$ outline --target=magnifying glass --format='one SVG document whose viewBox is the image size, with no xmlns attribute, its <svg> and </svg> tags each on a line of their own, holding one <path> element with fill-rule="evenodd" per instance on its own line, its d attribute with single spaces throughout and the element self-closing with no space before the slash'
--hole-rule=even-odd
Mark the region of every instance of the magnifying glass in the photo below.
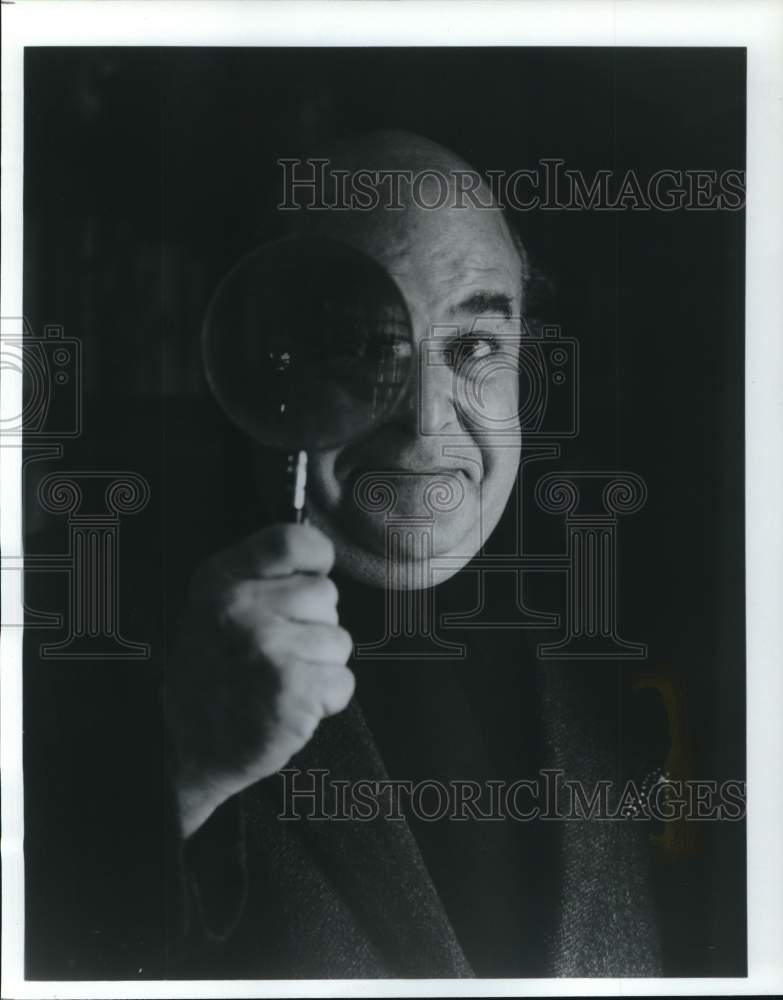
<svg viewBox="0 0 783 1000">
<path fill-rule="evenodd" d="M 392 277 L 371 257 L 340 241 L 318 237 L 292 237 L 262 245 L 240 261 L 222 280 L 210 302 L 202 332 L 202 357 L 209 386 L 227 416 L 256 442 L 286 455 L 286 485 L 281 517 L 299 524 L 305 517 L 307 453 L 337 447 L 364 436 L 396 407 L 406 392 L 414 361 L 412 325 L 406 302 Z"/>
</svg>

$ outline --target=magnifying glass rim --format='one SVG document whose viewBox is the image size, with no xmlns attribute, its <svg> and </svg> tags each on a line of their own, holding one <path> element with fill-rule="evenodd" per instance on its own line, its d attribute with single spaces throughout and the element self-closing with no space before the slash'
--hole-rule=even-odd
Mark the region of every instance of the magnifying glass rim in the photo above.
<svg viewBox="0 0 783 1000">
<path fill-rule="evenodd" d="M 212 366 L 207 362 L 210 351 L 208 346 L 210 321 L 222 291 L 229 282 L 252 258 L 261 253 L 273 252 L 275 247 L 288 246 L 298 243 L 304 246 L 314 247 L 320 244 L 326 247 L 334 246 L 370 264 L 384 280 L 396 290 L 410 331 L 409 341 L 414 359 L 396 397 L 383 409 L 382 417 L 387 418 L 398 409 L 407 393 L 416 368 L 412 318 L 407 302 L 395 278 L 371 255 L 347 242 L 333 237 L 290 235 L 260 244 L 240 258 L 225 274 L 218 284 L 209 301 L 200 334 L 200 341 L 202 366 L 210 391 L 224 413 L 233 424 L 263 447 L 282 452 L 305 450 L 309 452 L 324 451 L 362 439 L 370 435 L 378 425 L 379 421 L 373 421 L 358 431 L 327 440 L 316 445 L 304 446 L 295 442 L 290 445 L 270 444 L 266 438 L 262 439 L 247 423 L 236 417 L 234 411 L 224 402 L 224 395 L 217 386 Z"/>
</svg>

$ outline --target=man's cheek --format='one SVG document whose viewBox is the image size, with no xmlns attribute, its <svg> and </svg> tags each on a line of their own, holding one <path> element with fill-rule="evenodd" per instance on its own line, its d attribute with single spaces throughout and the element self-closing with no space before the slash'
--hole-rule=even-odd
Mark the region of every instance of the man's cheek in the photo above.
<svg viewBox="0 0 783 1000">
<path fill-rule="evenodd" d="M 521 454 L 521 434 L 518 423 L 506 432 L 484 436 L 481 447 L 483 461 L 485 472 L 481 485 L 481 505 L 485 513 L 493 511 L 500 505 L 504 505 L 510 493 L 517 475 Z"/>
<path fill-rule="evenodd" d="M 339 454 L 339 450 L 322 452 L 311 452 L 308 457 L 308 470 L 306 492 L 306 505 L 312 506 L 316 505 L 327 512 L 337 509 L 341 504 L 345 487 L 338 479 L 336 473 L 336 464 Z"/>
<path fill-rule="evenodd" d="M 513 435 L 519 428 L 520 394 L 518 372 L 510 367 L 510 362 L 492 367 L 488 366 L 482 376 L 459 382 L 456 387 L 455 404 L 463 426 L 483 438 L 506 434 Z"/>
<path fill-rule="evenodd" d="M 520 395 L 519 376 L 516 367 L 510 367 L 510 361 L 503 369 L 498 372 L 488 385 L 487 400 L 489 409 L 491 413 L 493 426 L 498 430 L 513 433 L 519 426 Z"/>
</svg>

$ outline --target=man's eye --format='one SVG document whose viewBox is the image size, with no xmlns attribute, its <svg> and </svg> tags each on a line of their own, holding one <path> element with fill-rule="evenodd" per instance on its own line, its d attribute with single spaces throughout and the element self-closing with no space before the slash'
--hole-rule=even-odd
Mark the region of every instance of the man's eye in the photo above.
<svg viewBox="0 0 783 1000">
<path fill-rule="evenodd" d="M 498 350 L 498 343 L 496 338 L 489 334 L 480 334 L 460 339 L 460 352 L 463 361 L 474 361 L 483 359 L 492 355 Z"/>
</svg>

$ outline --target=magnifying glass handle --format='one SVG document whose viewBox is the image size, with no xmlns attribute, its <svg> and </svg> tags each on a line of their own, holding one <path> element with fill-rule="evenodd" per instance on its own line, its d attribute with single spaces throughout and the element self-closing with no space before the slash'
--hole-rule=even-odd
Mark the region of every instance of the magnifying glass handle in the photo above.
<svg viewBox="0 0 783 1000">
<path fill-rule="evenodd" d="M 289 523 L 301 524 L 306 520 L 305 509 L 307 470 L 307 452 L 302 450 L 287 454 L 286 483 L 287 505 L 285 513 L 285 520 Z"/>
</svg>

